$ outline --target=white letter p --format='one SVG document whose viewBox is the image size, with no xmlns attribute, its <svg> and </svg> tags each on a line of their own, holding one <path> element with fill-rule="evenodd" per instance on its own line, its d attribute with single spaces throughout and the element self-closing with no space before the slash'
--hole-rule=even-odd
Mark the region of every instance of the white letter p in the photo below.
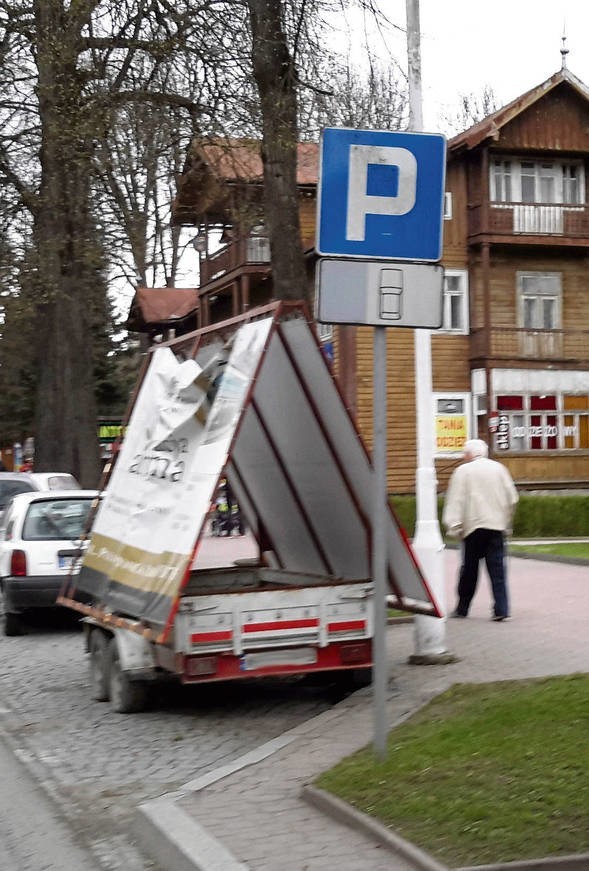
<svg viewBox="0 0 589 871">
<path fill-rule="evenodd" d="M 414 207 L 416 199 L 417 161 L 413 153 L 404 148 L 384 146 L 350 145 L 347 212 L 346 239 L 352 241 L 365 241 L 365 219 L 367 214 L 399 216 L 406 214 Z M 398 186 L 396 196 L 376 196 L 367 194 L 368 167 L 370 164 L 396 166 L 398 170 Z"/>
</svg>

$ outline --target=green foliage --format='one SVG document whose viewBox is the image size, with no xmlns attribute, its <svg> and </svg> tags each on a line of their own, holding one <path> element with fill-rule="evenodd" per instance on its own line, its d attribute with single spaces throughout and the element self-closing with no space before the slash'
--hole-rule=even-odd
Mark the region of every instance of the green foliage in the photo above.
<svg viewBox="0 0 589 871">
<path fill-rule="evenodd" d="M 589 535 L 589 496 L 582 494 L 563 495 L 520 493 L 520 499 L 515 513 L 513 534 L 515 538 L 562 537 L 580 537 Z M 410 537 L 414 535 L 416 510 L 415 497 L 408 495 L 400 496 L 392 495 L 390 502 L 402 526 Z M 443 497 L 437 499 L 440 522 L 443 504 Z"/>
<path fill-rule="evenodd" d="M 514 536 L 522 538 L 547 537 L 569 537 L 587 536 L 589 532 L 589 496 L 581 494 L 577 495 L 547 495 L 521 494 L 515 515 Z"/>
<path fill-rule="evenodd" d="M 483 685 L 458 685 L 437 698 L 389 735 L 387 755 L 383 762 L 376 759 L 370 747 L 344 760 L 315 783 L 376 818 L 451 867 L 571 854 L 589 850 L 589 792 L 584 761 L 578 750 L 585 745 L 589 721 L 589 674 L 536 680 L 499 682 Z"/>
<path fill-rule="evenodd" d="M 391 495 L 390 502 L 394 512 L 401 526 L 405 531 L 409 538 L 412 538 L 414 534 L 416 517 L 416 500 L 414 495 Z M 443 503 L 442 496 L 438 500 L 438 511 L 440 526 L 441 524 L 441 515 Z"/>
<path fill-rule="evenodd" d="M 589 565 L 589 542 L 568 542 L 564 543 L 525 545 L 510 545 L 509 552 L 515 555 L 528 555 L 541 559 L 545 555 L 558 557 L 562 557 L 565 561 L 586 561 Z"/>
</svg>

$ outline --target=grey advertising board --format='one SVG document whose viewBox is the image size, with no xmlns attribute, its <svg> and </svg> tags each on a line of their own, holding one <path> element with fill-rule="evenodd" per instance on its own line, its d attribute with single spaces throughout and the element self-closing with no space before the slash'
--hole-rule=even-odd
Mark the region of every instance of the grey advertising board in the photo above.
<svg viewBox="0 0 589 871">
<path fill-rule="evenodd" d="M 420 264 L 381 260 L 368 261 L 360 260 L 323 258 L 317 264 L 316 279 L 317 321 L 327 323 L 437 329 L 441 326 L 444 270 L 440 265 Z"/>
</svg>

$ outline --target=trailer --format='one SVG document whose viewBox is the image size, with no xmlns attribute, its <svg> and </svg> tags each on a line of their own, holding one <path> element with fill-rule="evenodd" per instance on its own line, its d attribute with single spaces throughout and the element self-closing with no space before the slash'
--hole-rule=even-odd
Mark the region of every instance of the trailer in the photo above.
<svg viewBox="0 0 589 871">
<path fill-rule="evenodd" d="M 57 601 L 83 614 L 94 698 L 122 713 L 142 710 L 153 681 L 172 678 L 186 684 L 279 675 L 332 674 L 353 679 L 370 674 L 375 614 L 388 603 L 375 601 L 371 567 L 373 472 L 368 454 L 340 394 L 303 304 L 278 302 L 154 348 L 143 371 L 107 478 L 79 573 L 69 576 Z M 389 599 L 397 609 L 440 617 L 441 613 L 405 536 L 389 506 L 385 505 Z M 256 550 L 251 558 L 213 567 L 203 561 L 215 497 L 221 482 L 229 482 Z"/>
</svg>

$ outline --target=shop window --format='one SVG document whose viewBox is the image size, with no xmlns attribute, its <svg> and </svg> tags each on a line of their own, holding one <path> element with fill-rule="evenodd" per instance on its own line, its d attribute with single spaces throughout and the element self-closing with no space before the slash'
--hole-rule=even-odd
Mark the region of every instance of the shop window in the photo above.
<svg viewBox="0 0 589 871">
<path fill-rule="evenodd" d="M 565 395 L 562 399 L 563 410 L 567 412 L 564 416 L 564 447 L 571 449 L 589 449 L 589 396 L 585 395 Z"/>
<path fill-rule="evenodd" d="M 525 450 L 526 446 L 526 430 L 524 420 L 524 416 L 521 414 L 513 414 L 511 418 L 511 437 L 509 447 L 511 450 L 520 452 Z"/>
<path fill-rule="evenodd" d="M 496 400 L 501 426 L 501 434 L 496 436 L 495 443 L 497 450 L 518 452 L 561 450 L 589 450 L 589 395 L 556 395 L 534 394 L 532 395 L 498 395 Z"/>
<path fill-rule="evenodd" d="M 530 396 L 530 406 L 531 410 L 556 410 L 556 396 L 546 395 L 542 395 L 538 396 Z"/>
<path fill-rule="evenodd" d="M 497 406 L 499 410 L 519 410 L 523 409 L 523 397 L 515 395 L 497 396 Z"/>
</svg>

